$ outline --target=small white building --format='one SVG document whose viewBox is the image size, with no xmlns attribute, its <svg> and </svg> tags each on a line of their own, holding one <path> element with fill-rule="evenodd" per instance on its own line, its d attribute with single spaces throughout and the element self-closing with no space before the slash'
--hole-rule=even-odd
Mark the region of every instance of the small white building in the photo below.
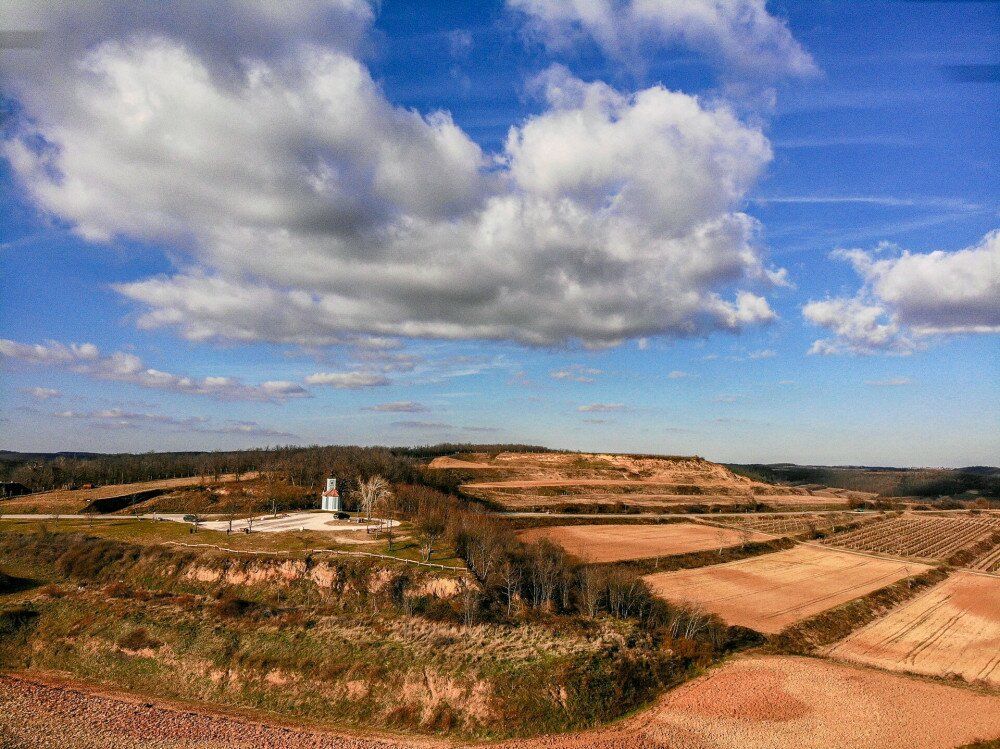
<svg viewBox="0 0 1000 749">
<path fill-rule="evenodd" d="M 340 496 L 336 486 L 337 479 L 332 477 L 327 479 L 326 489 L 321 496 L 321 510 L 336 512 L 342 511 L 342 504 Z"/>
</svg>

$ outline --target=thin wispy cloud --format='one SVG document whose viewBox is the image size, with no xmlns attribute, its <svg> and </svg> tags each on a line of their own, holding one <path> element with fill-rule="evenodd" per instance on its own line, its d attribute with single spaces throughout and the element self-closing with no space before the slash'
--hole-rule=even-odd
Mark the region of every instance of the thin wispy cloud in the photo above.
<svg viewBox="0 0 1000 749">
<path fill-rule="evenodd" d="M 218 400 L 245 401 L 284 402 L 291 399 L 310 397 L 308 391 L 296 383 L 283 380 L 273 380 L 254 385 L 246 384 L 237 378 L 224 376 L 192 377 L 146 367 L 142 359 L 135 354 L 118 351 L 104 356 L 93 343 L 67 344 L 55 341 L 48 341 L 42 344 L 28 344 L 0 338 L 0 356 L 31 365 L 61 368 L 96 379 L 126 383 L 150 389 L 210 397 Z"/>
<path fill-rule="evenodd" d="M 596 377 L 603 374 L 603 370 L 596 368 L 579 365 L 569 365 L 571 366 L 550 372 L 550 377 L 557 380 L 570 381 L 582 383 L 591 383 L 595 382 Z"/>
<path fill-rule="evenodd" d="M 52 413 L 51 416 L 61 419 L 73 419 L 87 421 L 92 428 L 111 430 L 123 429 L 156 428 L 164 427 L 169 430 L 190 433 L 218 435 L 240 435 L 250 437 L 294 438 L 296 435 L 290 432 L 264 426 L 254 421 L 244 420 L 230 421 L 222 425 L 213 424 L 210 418 L 202 416 L 177 417 L 159 413 L 137 412 L 119 408 L 89 411 L 80 411 L 68 410 Z"/>
<path fill-rule="evenodd" d="M 971 211 L 982 211 L 982 206 L 960 198 L 937 197 L 933 196 L 917 197 L 900 197 L 884 195 L 859 195 L 837 196 L 803 195 L 799 196 L 772 196 L 756 197 L 751 200 L 758 205 L 781 204 L 815 204 L 820 205 L 857 204 L 887 207 L 926 208 Z"/>
<path fill-rule="evenodd" d="M 879 387 L 895 387 L 909 385 L 912 383 L 911 379 L 907 377 L 895 377 L 881 380 L 865 380 L 867 385 Z"/>
<path fill-rule="evenodd" d="M 423 413 L 431 411 L 427 406 L 413 401 L 398 401 L 379 404 L 366 408 L 365 410 L 382 413 Z"/>
<path fill-rule="evenodd" d="M 57 389 L 42 387 L 33 387 L 35 388 L 25 389 L 21 391 L 31 396 L 37 400 L 46 400 L 61 397 L 62 393 Z"/>
<path fill-rule="evenodd" d="M 401 420 L 392 422 L 392 426 L 405 429 L 422 430 L 441 430 L 454 429 L 455 427 L 451 424 L 439 422 L 418 420 Z"/>
<path fill-rule="evenodd" d="M 379 373 L 354 371 L 356 372 L 320 372 L 309 375 L 305 378 L 305 382 L 310 385 L 327 386 L 337 389 L 356 390 L 374 387 L 381 387 L 391 384 L 391 379 Z"/>
<path fill-rule="evenodd" d="M 623 412 L 627 409 L 623 403 L 592 403 L 578 406 L 576 410 L 583 413 L 606 413 Z"/>
</svg>

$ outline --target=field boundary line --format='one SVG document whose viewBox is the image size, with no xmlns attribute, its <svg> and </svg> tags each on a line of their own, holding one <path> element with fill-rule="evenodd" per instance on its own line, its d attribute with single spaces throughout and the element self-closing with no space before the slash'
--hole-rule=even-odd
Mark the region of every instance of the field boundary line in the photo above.
<svg viewBox="0 0 1000 749">
<path fill-rule="evenodd" d="M 421 566 L 468 573 L 467 568 L 413 560 L 387 555 L 370 552 L 355 552 L 343 550 L 325 549 L 305 549 L 301 551 L 312 554 L 326 553 L 345 556 L 377 558 Z M 291 554 L 292 552 L 285 550 L 266 551 L 252 550 L 239 550 L 208 543 L 200 544 L 194 544 L 172 541 L 167 541 L 163 544 L 191 548 L 214 548 L 228 553 L 243 554 L 271 555 L 278 554 Z"/>
</svg>

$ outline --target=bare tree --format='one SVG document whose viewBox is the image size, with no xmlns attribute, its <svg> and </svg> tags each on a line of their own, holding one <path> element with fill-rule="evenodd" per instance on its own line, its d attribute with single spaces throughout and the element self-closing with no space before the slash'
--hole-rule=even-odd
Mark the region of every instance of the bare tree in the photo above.
<svg viewBox="0 0 1000 749">
<path fill-rule="evenodd" d="M 420 542 L 422 559 L 426 562 L 430 560 L 435 543 L 444 535 L 447 527 L 447 510 L 445 501 L 441 498 L 433 497 L 427 497 L 420 500 L 416 516 L 414 520 Z"/>
<path fill-rule="evenodd" d="M 226 510 L 226 514 L 228 522 L 227 534 L 232 534 L 233 523 L 237 512 L 234 498 L 230 495 L 227 501 Z"/>
<path fill-rule="evenodd" d="M 519 565 L 513 561 L 510 557 L 506 557 L 501 565 L 500 572 L 502 587 L 507 603 L 507 616 L 509 617 L 513 614 L 514 604 L 519 593 L 522 579 L 522 571 Z"/>
<path fill-rule="evenodd" d="M 469 567 L 481 582 L 485 585 L 489 579 L 501 557 L 495 541 L 487 534 L 480 534 L 469 543 L 468 554 Z"/>
<path fill-rule="evenodd" d="M 475 623 L 480 603 L 481 597 L 480 591 L 474 584 L 470 583 L 463 590 L 461 596 L 464 623 L 467 628 Z"/>
<path fill-rule="evenodd" d="M 648 598 L 648 588 L 638 575 L 628 570 L 619 569 L 610 571 L 607 578 L 608 599 L 610 611 L 619 618 L 627 618 L 638 610 L 644 598 Z"/>
<path fill-rule="evenodd" d="M 391 494 L 392 492 L 390 484 L 385 478 L 379 475 L 373 475 L 369 479 L 359 482 L 358 490 L 360 497 L 360 506 L 361 510 L 365 515 L 370 523 L 372 514 L 377 505 L 382 501 L 386 494 Z"/>
<path fill-rule="evenodd" d="M 396 514 L 397 500 L 394 492 L 390 491 L 384 491 L 379 498 L 379 505 L 380 513 L 384 519 L 385 532 L 388 544 L 388 550 L 391 554 L 393 550 L 394 530 L 395 522 L 392 516 Z"/>
<path fill-rule="evenodd" d="M 547 607 L 551 605 L 565 565 L 565 554 L 561 548 L 545 538 L 532 545 L 529 557 L 533 605 Z"/>
<path fill-rule="evenodd" d="M 599 569 L 592 566 L 586 565 L 580 569 L 578 576 L 578 585 L 581 609 L 592 619 L 597 615 L 603 595 L 607 587 L 605 576 Z"/>
</svg>

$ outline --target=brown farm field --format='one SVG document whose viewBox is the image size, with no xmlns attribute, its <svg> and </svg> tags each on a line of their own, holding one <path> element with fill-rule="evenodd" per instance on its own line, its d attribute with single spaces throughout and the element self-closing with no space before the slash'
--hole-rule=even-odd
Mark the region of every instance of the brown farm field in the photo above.
<svg viewBox="0 0 1000 749">
<path fill-rule="evenodd" d="M 987 552 L 992 550 L 991 540 L 995 534 L 1000 534 L 1000 516 L 989 513 L 941 516 L 906 513 L 831 536 L 823 542 L 835 546 L 857 550 L 936 560 L 945 560 L 958 553 L 985 543 Z"/>
<path fill-rule="evenodd" d="M 925 565 L 833 550 L 811 545 L 800 545 L 788 550 L 710 567 L 654 574 L 645 578 L 653 590 L 665 599 L 692 603 L 721 616 L 727 623 L 746 626 L 764 633 L 773 634 L 796 622 L 890 584 L 899 580 L 931 569 Z"/>
<path fill-rule="evenodd" d="M 570 554 L 586 562 L 602 563 L 673 555 L 735 546 L 748 541 L 767 541 L 769 536 L 751 532 L 745 535 L 736 530 L 693 523 L 671 523 L 660 525 L 586 525 L 554 526 L 523 531 L 517 535 L 523 540 L 530 543 L 544 537 L 559 544 Z"/>
<path fill-rule="evenodd" d="M 957 571 L 942 583 L 826 649 L 824 653 L 834 658 L 894 670 L 941 677 L 958 677 L 970 682 L 977 682 L 1000 688 L 1000 577 Z"/>
<path fill-rule="evenodd" d="M 219 475 L 218 480 L 202 476 L 184 477 L 143 482 L 100 486 L 91 489 L 61 490 L 35 493 L 8 500 L 4 500 L 0 506 L 4 513 L 41 513 L 48 514 L 81 512 L 91 502 L 150 491 L 177 489 L 207 484 L 231 482 L 237 480 L 234 474 Z M 245 473 L 240 477 L 248 481 L 257 477 L 255 473 Z"/>
<path fill-rule="evenodd" d="M 501 453 L 493 455 L 476 453 L 435 459 L 427 466 L 433 470 L 454 470 L 463 478 L 462 490 L 471 496 L 492 502 L 511 510 L 549 509 L 567 505 L 581 506 L 630 507 L 650 511 L 675 509 L 684 505 L 743 505 L 760 503 L 775 507 L 842 508 L 853 495 L 842 490 L 810 490 L 762 483 L 736 474 L 725 467 L 698 457 L 640 456 L 605 454 L 547 453 Z"/>
<path fill-rule="evenodd" d="M 67 685 L 0 677 L 0 730 L 15 747 L 103 749 L 136 749 L 153 746 L 169 749 L 246 749 L 264 747 L 272 749 L 403 749 L 487 746 L 498 749 L 772 749 L 783 746 L 801 749 L 949 749 L 978 740 L 1000 736 L 1000 698 L 956 687 L 811 658 L 755 656 L 737 659 L 663 696 L 655 706 L 611 727 L 578 733 L 482 745 L 388 735 L 364 736 L 261 721 L 248 712 L 227 715 L 200 710 L 193 705 L 152 701 Z"/>
</svg>

